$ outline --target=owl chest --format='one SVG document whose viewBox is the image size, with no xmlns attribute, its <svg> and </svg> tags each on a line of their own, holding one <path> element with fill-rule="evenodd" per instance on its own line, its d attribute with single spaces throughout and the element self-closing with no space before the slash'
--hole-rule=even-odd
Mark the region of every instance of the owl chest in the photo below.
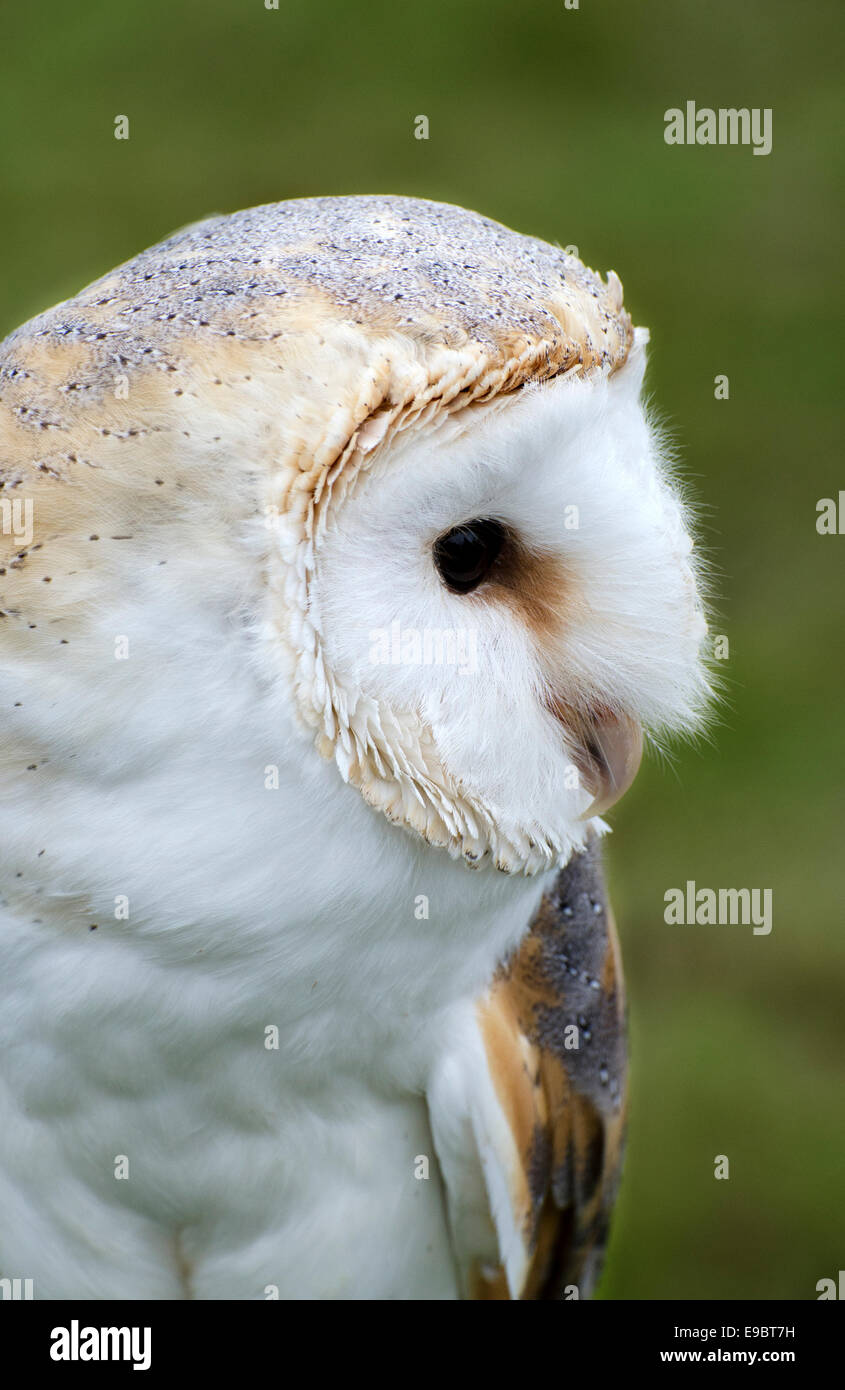
<svg viewBox="0 0 845 1390">
<path fill-rule="evenodd" d="M 4 1262 L 37 1281 L 37 1297 L 66 1297 L 79 1288 L 80 1261 L 92 1296 L 254 1298 L 341 1297 L 451 1296 L 451 1259 L 425 1102 L 396 1085 L 388 1086 L 355 1063 L 356 1036 L 345 1038 L 346 1067 L 333 1058 L 308 1061 L 308 1040 L 326 1007 L 296 1010 L 296 994 L 267 996 L 252 1008 L 229 981 L 230 1005 L 207 980 L 172 979 L 135 961 L 119 987 L 91 976 L 86 989 L 77 967 L 75 987 L 48 956 L 38 963 L 38 992 L 17 981 L 6 1004 L 15 1015 L 18 1045 L 10 1050 L 0 1091 L 0 1185 L 14 1192 L 15 1224 L 4 1228 Z M 32 1247 L 29 1233 L 39 1230 L 43 1237 Z"/>
</svg>

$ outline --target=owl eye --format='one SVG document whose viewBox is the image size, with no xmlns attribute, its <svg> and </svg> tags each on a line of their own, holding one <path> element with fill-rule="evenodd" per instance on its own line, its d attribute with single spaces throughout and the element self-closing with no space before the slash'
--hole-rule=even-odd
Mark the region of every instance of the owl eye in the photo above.
<svg viewBox="0 0 845 1390">
<path fill-rule="evenodd" d="M 434 544 L 433 553 L 437 569 L 446 586 L 458 593 L 468 593 L 478 586 L 486 577 L 499 555 L 505 540 L 505 529 L 496 521 L 480 519 L 455 528 L 438 539 Z"/>
</svg>

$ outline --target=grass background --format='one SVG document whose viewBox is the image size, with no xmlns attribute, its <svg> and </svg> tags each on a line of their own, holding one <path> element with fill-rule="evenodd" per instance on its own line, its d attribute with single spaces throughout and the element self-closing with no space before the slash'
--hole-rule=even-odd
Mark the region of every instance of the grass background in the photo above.
<svg viewBox="0 0 845 1390">
<path fill-rule="evenodd" d="M 82 0 L 74 6 L 46 0 L 5 10 L 1 96 L 0 335 L 188 221 L 277 198 L 329 193 L 402 192 L 456 202 L 562 244 L 576 243 L 588 265 L 620 272 L 634 319 L 652 328 L 651 388 L 672 425 L 703 514 L 705 540 L 719 575 L 718 631 L 729 637 L 728 700 L 712 745 L 681 752 L 668 770 L 652 762 L 615 816 L 608 868 L 623 941 L 631 1008 L 633 1088 L 629 1153 L 602 1296 L 621 1298 L 815 1298 L 815 1282 L 845 1266 L 843 1051 L 843 576 L 845 538 L 816 534 L 816 502 L 845 486 L 836 404 L 841 369 L 840 210 L 842 148 L 837 63 L 845 22 L 838 0 L 644 0 L 585 0 L 572 12 L 559 0 L 461 0 L 283 1 L 275 12 L 258 0 Z M 772 887 L 775 929 L 767 938 L 740 927 L 667 927 L 662 893 L 690 879 L 704 886 Z M 749 147 L 666 147 L 663 111 L 691 99 L 701 106 L 772 107 L 774 152 L 756 158 Z M 730 1181 L 714 1181 L 714 1155 L 729 1155 Z M 130 116 L 131 140 L 113 139 L 115 115 Z M 729 376 L 730 400 L 714 400 L 714 376 Z M 430 140 L 412 138 L 416 115 L 429 116 Z"/>
</svg>

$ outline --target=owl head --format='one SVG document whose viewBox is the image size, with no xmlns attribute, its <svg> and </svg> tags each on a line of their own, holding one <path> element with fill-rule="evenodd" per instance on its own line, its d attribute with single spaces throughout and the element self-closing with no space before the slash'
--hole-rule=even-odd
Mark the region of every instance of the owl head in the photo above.
<svg viewBox="0 0 845 1390">
<path fill-rule="evenodd" d="M 106 583 L 127 590 L 139 557 L 151 556 L 166 534 L 181 556 L 179 603 L 241 605 L 261 672 L 283 690 L 306 736 L 377 813 L 468 865 L 531 874 L 564 863 L 637 772 L 643 735 L 694 729 L 709 694 L 701 653 L 705 624 L 687 514 L 641 397 L 648 334 L 631 326 L 614 273 L 604 281 L 572 255 L 456 207 L 398 196 L 296 200 L 210 220 L 175 235 L 11 337 L 3 349 L 7 439 L 17 430 L 9 483 L 34 490 L 41 552 L 25 554 L 30 580 L 46 566 L 63 573 L 60 613 L 91 612 L 90 517 L 107 514 L 110 540 L 134 542 L 115 551 Z M 256 583 L 227 586 L 221 579 L 247 560 Z M 33 613 L 42 597 L 31 584 L 27 602 L 9 611 Z"/>
</svg>

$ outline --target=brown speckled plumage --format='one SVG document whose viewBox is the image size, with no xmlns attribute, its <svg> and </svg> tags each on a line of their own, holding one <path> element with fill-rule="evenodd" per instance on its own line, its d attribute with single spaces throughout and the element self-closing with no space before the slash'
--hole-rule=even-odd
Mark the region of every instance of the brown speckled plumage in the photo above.
<svg viewBox="0 0 845 1390">
<path fill-rule="evenodd" d="M 493 1082 L 514 1138 L 520 1166 L 511 1176 L 512 1198 L 529 1258 L 523 1299 L 563 1298 L 566 1286 L 577 1286 L 580 1298 L 591 1295 L 598 1277 L 622 1160 L 626 1119 L 627 1061 L 624 993 L 618 943 L 603 882 L 598 842 L 593 838 L 585 853 L 574 856 L 542 901 L 529 933 L 478 1009 Z M 502 1273 L 476 1279 L 475 1292 L 479 1298 L 508 1298 Z"/>
<path fill-rule="evenodd" d="M 269 342 L 301 327 L 306 306 L 313 325 L 343 319 L 373 333 L 395 332 L 426 349 L 476 343 L 501 360 L 531 343 L 547 354 L 549 366 L 618 366 L 627 354 L 632 332 L 613 273 L 606 284 L 576 258 L 536 238 L 525 236 L 460 207 L 401 197 L 352 197 L 293 200 L 212 218 L 177 232 L 11 335 L 4 346 L 9 359 L 0 370 L 0 379 L 19 384 L 30 379 L 32 424 L 49 423 L 49 410 L 40 409 L 36 382 L 15 364 L 16 349 L 32 342 L 85 344 L 92 352 L 72 390 L 86 392 L 109 384 L 115 364 L 139 370 L 166 361 L 168 349 L 190 336 L 199 340 L 225 336 L 251 342 Z"/>
</svg>

